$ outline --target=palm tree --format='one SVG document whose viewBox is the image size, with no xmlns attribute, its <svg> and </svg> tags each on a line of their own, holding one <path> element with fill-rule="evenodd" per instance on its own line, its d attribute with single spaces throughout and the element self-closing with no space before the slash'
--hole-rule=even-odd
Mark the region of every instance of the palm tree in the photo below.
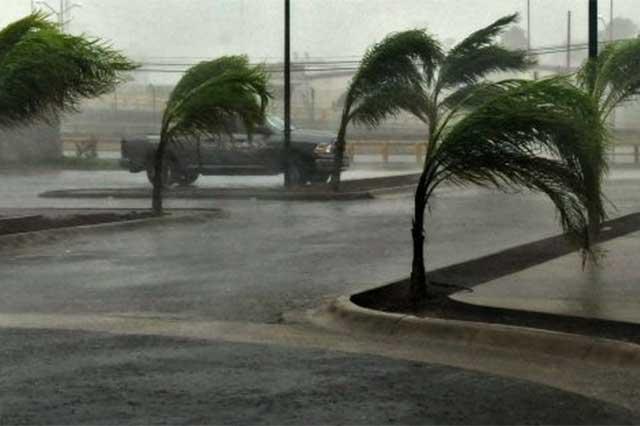
<svg viewBox="0 0 640 426">
<path fill-rule="evenodd" d="M 4 127 L 20 125 L 33 120 L 53 121 L 62 113 L 75 110 L 79 102 L 84 98 L 100 96 L 113 90 L 124 78 L 125 72 L 133 70 L 135 66 L 121 54 L 97 39 L 90 39 L 62 33 L 57 26 L 48 22 L 44 14 L 34 13 L 9 25 L 0 31 L 0 126 Z"/>
<path fill-rule="evenodd" d="M 547 195 L 557 209 L 561 225 L 569 238 L 582 249 L 586 259 L 592 252 L 593 238 L 605 216 L 601 187 L 601 178 L 606 166 L 604 141 L 607 137 L 607 129 L 599 114 L 597 106 L 589 96 L 577 89 L 565 77 L 538 81 L 508 80 L 479 87 L 450 109 L 440 120 L 429 138 L 424 167 L 417 186 L 414 203 L 414 218 L 412 230 L 413 254 L 410 298 L 416 303 L 438 292 L 428 285 L 424 261 L 424 214 L 434 192 L 442 183 L 458 185 L 473 184 L 502 190 L 520 188 L 541 192 Z M 472 109 L 464 112 L 469 104 Z"/>
<path fill-rule="evenodd" d="M 268 87 L 268 76 L 263 66 L 251 66 L 246 56 L 225 56 L 214 60 L 202 62 L 189 69 L 172 92 L 163 115 L 160 139 L 155 155 L 152 209 L 155 214 L 162 214 L 163 164 L 167 147 L 170 143 L 183 143 L 203 137 L 215 137 L 225 134 L 231 134 L 230 124 L 236 119 L 242 120 L 250 136 L 256 126 L 264 121 L 265 110 L 271 97 Z"/>
<path fill-rule="evenodd" d="M 564 79 L 557 79 L 528 82 L 517 80 L 489 83 L 484 78 L 494 71 L 524 71 L 531 63 L 523 50 L 509 51 L 495 42 L 505 28 L 517 20 L 517 15 L 511 15 L 475 32 L 444 54 L 438 43 L 424 31 L 414 30 L 391 35 L 368 51 L 348 91 L 338 138 L 337 166 L 341 163 L 347 126 L 352 123 L 376 126 L 385 118 L 402 110 L 409 112 L 425 123 L 428 130 L 424 167 L 416 189 L 412 232 L 413 254 L 411 281 L 411 300 L 417 302 L 436 292 L 427 282 L 424 260 L 424 214 L 435 189 L 443 183 L 484 185 L 502 189 L 515 187 L 541 191 L 549 197 L 558 209 L 562 226 L 578 245 L 589 252 L 593 235 L 587 224 L 599 224 L 604 216 L 600 185 L 601 174 L 605 167 L 603 142 L 607 134 L 594 102 Z M 339 184 L 339 170 L 334 170 L 334 189 Z"/>
<path fill-rule="evenodd" d="M 597 58 L 587 60 L 577 74 L 577 87 L 587 93 L 597 105 L 601 123 L 607 123 L 613 115 L 616 108 L 627 102 L 634 100 L 640 93 L 640 38 L 616 41 L 608 44 Z M 593 178 L 600 178 L 607 172 L 604 164 L 601 169 L 594 171 Z M 612 138 L 612 134 L 606 134 L 602 144 L 609 145 Z M 593 220 L 591 233 L 596 233 L 598 229 L 597 221 Z"/>
<path fill-rule="evenodd" d="M 338 191 L 340 182 L 340 170 L 344 154 L 348 126 L 352 123 L 375 127 L 388 117 L 396 115 L 401 111 L 408 111 L 427 124 L 431 135 L 437 125 L 440 115 L 475 88 L 486 75 L 499 71 L 523 71 L 532 64 L 524 50 L 508 50 L 496 42 L 497 37 L 510 25 L 517 22 L 518 14 L 506 16 L 472 34 L 445 54 L 440 43 L 424 30 L 411 30 L 392 34 L 368 50 L 347 91 L 338 133 L 336 156 L 332 177 L 333 189 Z"/>
</svg>

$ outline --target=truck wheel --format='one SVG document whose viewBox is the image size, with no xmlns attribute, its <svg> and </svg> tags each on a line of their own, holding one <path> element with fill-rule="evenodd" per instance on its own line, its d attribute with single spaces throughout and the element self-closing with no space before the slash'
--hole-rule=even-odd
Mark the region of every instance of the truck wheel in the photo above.
<svg viewBox="0 0 640 426">
<path fill-rule="evenodd" d="M 199 175 L 198 173 L 187 173 L 179 175 L 176 180 L 179 186 L 188 186 L 192 184 L 198 179 Z"/>
<path fill-rule="evenodd" d="M 330 173 L 322 172 L 316 172 L 316 173 L 312 175 L 310 179 L 312 183 L 322 184 L 323 183 L 327 183 L 330 177 Z"/>
<path fill-rule="evenodd" d="M 163 186 L 168 187 L 176 183 L 176 168 L 175 161 L 168 159 L 163 162 L 163 173 L 162 182 Z M 155 171 L 155 167 L 152 162 L 147 165 L 146 171 L 149 182 L 153 185 L 154 183 Z"/>
<path fill-rule="evenodd" d="M 311 176 L 308 169 L 304 167 L 304 164 L 300 160 L 296 159 L 292 159 L 289 164 L 288 168 L 289 174 L 289 181 L 291 185 L 295 186 L 299 186 L 304 185 L 311 180 Z"/>
</svg>

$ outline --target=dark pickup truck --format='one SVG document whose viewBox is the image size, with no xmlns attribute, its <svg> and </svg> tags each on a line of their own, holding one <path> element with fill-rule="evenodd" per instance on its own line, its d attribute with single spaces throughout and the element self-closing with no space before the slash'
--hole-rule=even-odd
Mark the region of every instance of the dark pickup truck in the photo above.
<svg viewBox="0 0 640 426">
<path fill-rule="evenodd" d="M 256 130 L 250 139 L 245 131 L 240 130 L 227 136 L 178 142 L 168 146 L 164 172 L 165 184 L 189 185 L 196 181 L 199 175 L 270 175 L 282 173 L 284 169 L 283 153 L 284 143 L 284 126 L 281 120 L 274 117 L 267 117 L 265 124 Z M 330 176 L 335 156 L 335 147 L 336 135 L 329 132 L 297 129 L 291 131 L 291 155 L 289 165 L 290 182 L 297 185 L 326 182 Z M 142 138 L 123 139 L 121 143 L 121 166 L 133 173 L 145 171 L 151 182 L 154 174 L 154 155 L 159 140 L 159 136 L 147 136 Z M 348 168 L 348 159 L 345 155 L 343 169 Z"/>
</svg>

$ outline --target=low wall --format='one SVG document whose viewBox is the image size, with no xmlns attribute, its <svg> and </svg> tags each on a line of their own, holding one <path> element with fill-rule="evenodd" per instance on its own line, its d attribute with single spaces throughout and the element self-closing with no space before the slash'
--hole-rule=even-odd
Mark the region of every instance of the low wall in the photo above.
<svg viewBox="0 0 640 426">
<path fill-rule="evenodd" d="M 7 129 L 0 129 L 0 163 L 9 163 L 36 162 L 57 159 L 62 157 L 62 145 L 59 125 L 38 124 L 36 125 Z"/>
</svg>

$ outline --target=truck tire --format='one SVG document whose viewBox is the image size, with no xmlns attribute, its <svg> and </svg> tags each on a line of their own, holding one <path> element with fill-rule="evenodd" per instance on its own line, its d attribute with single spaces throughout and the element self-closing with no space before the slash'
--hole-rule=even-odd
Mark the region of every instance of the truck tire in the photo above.
<svg viewBox="0 0 640 426">
<path fill-rule="evenodd" d="M 320 184 L 326 183 L 328 182 L 331 175 L 330 173 L 326 172 L 315 172 L 311 177 L 311 183 Z"/>
<path fill-rule="evenodd" d="M 294 158 L 289 162 L 288 168 L 289 172 L 289 181 L 291 185 L 296 186 L 300 186 L 305 185 L 312 180 L 312 174 L 309 167 L 305 166 L 305 163 L 300 160 L 300 159 Z"/>
<path fill-rule="evenodd" d="M 175 161 L 171 159 L 166 159 L 163 163 L 163 174 L 162 183 L 164 187 L 169 187 L 176 183 L 177 183 L 176 178 L 177 178 L 176 165 Z M 155 172 L 155 167 L 153 162 L 149 162 L 147 166 L 146 173 L 149 181 L 153 186 L 154 182 Z"/>
<path fill-rule="evenodd" d="M 194 183 L 198 179 L 199 175 L 198 173 L 184 173 L 182 174 L 177 176 L 176 179 L 178 185 L 181 186 L 188 186 Z"/>
</svg>

